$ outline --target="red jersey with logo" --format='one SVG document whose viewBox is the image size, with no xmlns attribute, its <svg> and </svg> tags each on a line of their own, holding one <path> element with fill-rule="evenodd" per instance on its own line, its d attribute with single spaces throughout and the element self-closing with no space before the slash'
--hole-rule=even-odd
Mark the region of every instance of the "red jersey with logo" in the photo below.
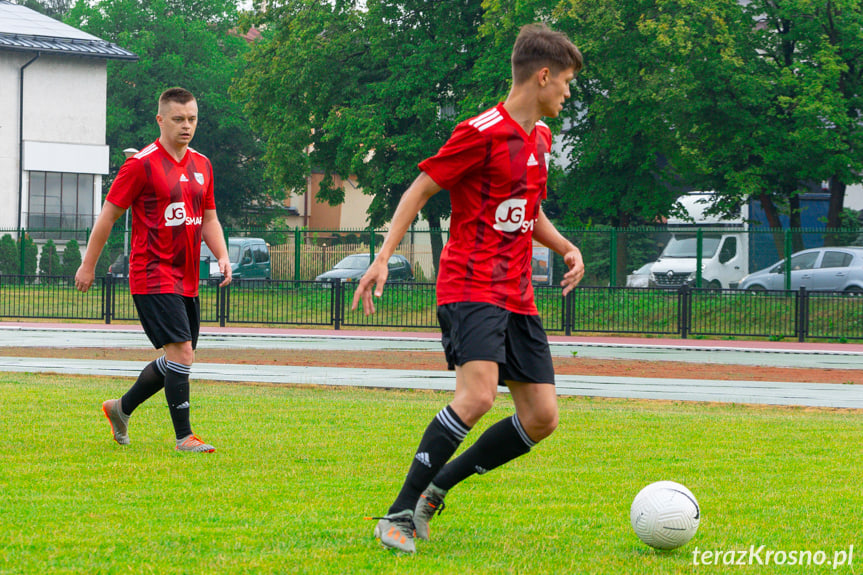
<svg viewBox="0 0 863 575">
<path fill-rule="evenodd" d="M 532 237 L 541 202 L 546 196 L 546 186 L 552 136 L 547 125 L 539 121 L 529 135 L 511 118 L 501 103 L 493 108 L 458 125 L 447 142 L 436 155 L 421 162 L 418 167 L 450 193 L 452 208 L 449 239 L 442 253 L 437 281 L 437 305 L 460 302 L 486 302 L 520 314 L 537 315 L 532 284 Z"/>
<path fill-rule="evenodd" d="M 171 293 L 192 297 L 198 295 L 202 225 L 204 210 L 215 209 L 212 165 L 206 157 L 190 148 L 179 163 L 156 140 L 124 163 L 112 185 L 106 200 L 126 210 L 131 206 L 133 219 L 129 270 L 130 288 L 132 294 L 158 294 Z"/>
</svg>

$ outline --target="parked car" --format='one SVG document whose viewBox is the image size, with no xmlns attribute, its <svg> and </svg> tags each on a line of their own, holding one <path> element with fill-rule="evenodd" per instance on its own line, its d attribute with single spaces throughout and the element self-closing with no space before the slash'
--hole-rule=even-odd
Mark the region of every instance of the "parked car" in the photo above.
<svg viewBox="0 0 863 575">
<path fill-rule="evenodd" d="M 122 278 L 128 276 L 129 262 L 128 254 L 124 254 L 120 253 L 113 263 L 108 266 L 108 273 L 115 277 Z"/>
<path fill-rule="evenodd" d="M 254 280 L 269 279 L 271 275 L 271 265 L 269 248 L 266 242 L 261 238 L 231 237 L 228 240 L 228 253 L 232 271 L 233 280 Z M 206 260 L 209 264 L 209 279 L 214 280 L 221 280 L 221 274 L 215 256 L 202 241 L 200 257 L 202 261 Z"/>
<path fill-rule="evenodd" d="M 331 269 L 317 276 L 314 281 L 323 282 L 330 282 L 338 280 L 342 282 L 358 281 L 364 274 L 370 265 L 370 254 L 352 254 L 342 259 Z M 413 280 L 413 274 L 409 261 L 402 255 L 392 255 L 388 262 L 388 282 L 404 282 Z"/>
<path fill-rule="evenodd" d="M 791 290 L 797 290 L 801 287 L 814 291 L 830 291 L 863 292 L 863 247 L 823 247 L 804 250 L 793 254 L 790 259 Z M 785 259 L 768 267 L 752 273 L 742 279 L 739 288 L 750 290 L 785 290 Z"/>
<path fill-rule="evenodd" d="M 627 275 L 626 282 L 626 287 L 648 287 L 651 270 L 654 262 L 647 262 L 638 269 Z"/>
</svg>

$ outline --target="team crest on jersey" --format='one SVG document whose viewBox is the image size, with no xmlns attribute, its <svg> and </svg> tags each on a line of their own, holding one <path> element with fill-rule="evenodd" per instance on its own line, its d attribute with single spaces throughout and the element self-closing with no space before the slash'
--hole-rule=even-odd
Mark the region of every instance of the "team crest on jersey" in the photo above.
<svg viewBox="0 0 863 575">
<path fill-rule="evenodd" d="M 515 232 L 520 230 L 525 232 L 533 228 L 534 220 L 526 220 L 526 199 L 515 198 L 503 201 L 498 206 L 495 212 L 495 220 L 494 229 L 505 232 Z"/>
<path fill-rule="evenodd" d="M 195 179 L 198 183 L 199 185 L 203 185 L 204 183 L 204 174 L 195 172 L 194 175 Z"/>
</svg>

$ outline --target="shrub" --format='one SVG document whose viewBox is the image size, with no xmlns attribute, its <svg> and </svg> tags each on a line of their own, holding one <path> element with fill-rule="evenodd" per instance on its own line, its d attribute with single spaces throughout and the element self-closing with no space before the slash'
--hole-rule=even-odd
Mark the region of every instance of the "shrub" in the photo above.
<svg viewBox="0 0 863 575">
<path fill-rule="evenodd" d="M 19 268 L 19 258 L 18 249 L 15 242 L 10 234 L 5 234 L 0 240 L 0 274 L 7 275 L 18 275 L 20 271 Z"/>
<path fill-rule="evenodd" d="M 61 274 L 61 267 L 60 258 L 53 240 L 49 239 L 44 245 L 39 260 L 39 275 L 43 278 L 47 278 L 47 276 L 55 276 Z"/>
<path fill-rule="evenodd" d="M 81 264 L 82 260 L 80 248 L 78 242 L 74 239 L 70 239 L 65 246 L 62 257 L 61 275 L 68 277 L 73 278 L 78 268 Z"/>
<path fill-rule="evenodd" d="M 23 248 L 23 260 L 20 265 L 20 273 L 23 275 L 32 276 L 36 275 L 38 255 L 38 248 L 33 239 L 26 233 L 19 238 L 19 243 L 18 247 L 20 255 Z"/>
</svg>

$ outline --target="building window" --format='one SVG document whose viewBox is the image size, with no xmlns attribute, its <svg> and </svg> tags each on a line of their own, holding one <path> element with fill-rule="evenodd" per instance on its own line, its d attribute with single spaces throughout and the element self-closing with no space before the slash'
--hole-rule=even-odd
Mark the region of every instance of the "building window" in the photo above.
<svg viewBox="0 0 863 575">
<path fill-rule="evenodd" d="M 31 171 L 29 175 L 29 211 L 27 221 L 27 228 L 33 238 L 68 239 L 86 235 L 84 231 L 92 227 L 94 218 L 93 210 L 94 176 L 90 174 L 81 174 Z"/>
</svg>

